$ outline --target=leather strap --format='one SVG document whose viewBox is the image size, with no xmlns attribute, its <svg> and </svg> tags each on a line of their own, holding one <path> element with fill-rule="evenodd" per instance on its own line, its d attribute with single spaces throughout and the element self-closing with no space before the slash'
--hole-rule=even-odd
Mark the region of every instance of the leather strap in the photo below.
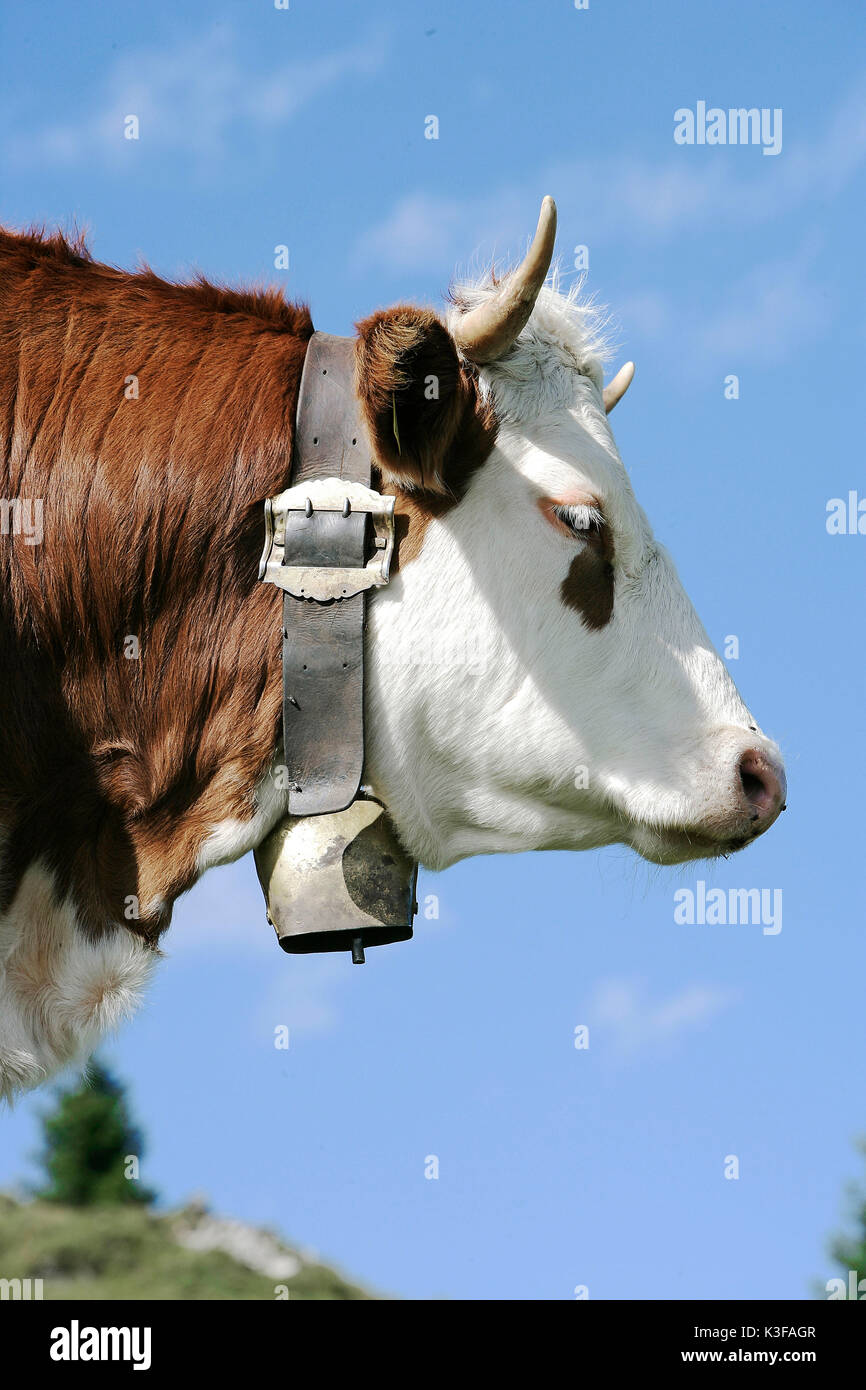
<svg viewBox="0 0 866 1390">
<path fill-rule="evenodd" d="M 322 603 L 283 595 L 283 716 L 285 755 L 290 781 L 288 811 L 293 817 L 341 811 L 354 800 L 362 780 L 364 753 L 363 698 L 363 661 L 366 591 L 345 599 Z M 301 381 L 294 438 L 292 484 L 332 475 L 369 486 L 373 454 L 354 390 L 354 340 L 315 332 L 308 344 Z M 287 514 L 285 565 L 364 566 L 371 550 L 369 514 L 316 511 Z"/>
</svg>

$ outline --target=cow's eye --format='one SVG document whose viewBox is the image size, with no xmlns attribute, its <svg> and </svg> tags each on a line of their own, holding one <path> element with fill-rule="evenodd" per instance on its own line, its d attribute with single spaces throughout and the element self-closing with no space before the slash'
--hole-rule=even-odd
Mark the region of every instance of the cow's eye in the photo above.
<svg viewBox="0 0 866 1390">
<path fill-rule="evenodd" d="M 577 536 L 586 537 L 588 533 L 599 532 L 604 525 L 604 519 L 600 511 L 595 507 L 585 504 L 554 504 L 551 509 L 556 518 Z"/>
</svg>

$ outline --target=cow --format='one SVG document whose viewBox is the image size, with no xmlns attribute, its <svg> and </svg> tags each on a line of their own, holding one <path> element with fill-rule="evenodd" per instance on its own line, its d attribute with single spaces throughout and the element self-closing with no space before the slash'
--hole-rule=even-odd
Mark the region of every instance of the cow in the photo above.
<svg viewBox="0 0 866 1390">
<path fill-rule="evenodd" d="M 153 971 L 175 901 L 208 869 L 252 851 L 287 812 L 281 765 L 281 629 L 278 593 L 258 580 L 263 501 L 288 485 L 300 374 L 313 327 L 309 311 L 274 289 L 225 288 L 198 277 L 185 284 L 96 263 L 81 239 L 40 231 L 0 233 L 0 430 L 3 496 L 0 591 L 0 1093 L 8 1098 L 80 1058 L 132 1011 Z M 785 804 L 781 752 L 752 719 L 636 499 L 610 430 L 608 412 L 631 380 L 631 364 L 604 387 L 605 344 L 598 314 L 550 273 L 556 209 L 547 198 L 526 258 L 507 274 L 456 285 L 442 313 L 405 303 L 373 313 L 356 324 L 355 387 L 375 454 L 377 486 L 395 498 L 397 544 L 391 583 L 370 596 L 366 640 L 366 780 L 387 807 L 407 853 L 435 871 L 473 854 L 626 845 L 661 866 L 733 853 L 767 830 Z"/>
</svg>

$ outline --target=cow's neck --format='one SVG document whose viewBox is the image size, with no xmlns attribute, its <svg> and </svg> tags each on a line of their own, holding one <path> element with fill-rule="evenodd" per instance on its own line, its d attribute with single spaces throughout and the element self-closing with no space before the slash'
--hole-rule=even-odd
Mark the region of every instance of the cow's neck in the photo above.
<svg viewBox="0 0 866 1390">
<path fill-rule="evenodd" d="M 267 776 L 280 731 L 280 597 L 257 582 L 262 500 L 287 482 L 297 382 L 311 325 L 305 311 L 239 302 L 212 306 L 205 295 L 130 276 L 109 277 L 83 265 L 63 277 L 52 269 L 52 323 L 41 323 L 24 264 L 19 283 L 10 271 L 7 324 L 16 350 L 8 355 L 24 385 L 0 397 L 0 432 L 13 443 L 4 460 L 4 495 L 41 498 L 45 533 L 39 546 L 18 535 L 2 548 L 0 664 L 4 672 L 4 718 L 0 724 L 0 820 L 4 833 L 0 912 L 10 908 L 30 866 L 42 865 L 59 899 L 72 904 L 78 923 L 93 939 L 120 923 L 152 942 L 167 923 L 173 901 L 210 864 L 246 851 L 276 811 Z M 124 395 L 123 382 L 132 377 L 137 390 Z"/>
</svg>

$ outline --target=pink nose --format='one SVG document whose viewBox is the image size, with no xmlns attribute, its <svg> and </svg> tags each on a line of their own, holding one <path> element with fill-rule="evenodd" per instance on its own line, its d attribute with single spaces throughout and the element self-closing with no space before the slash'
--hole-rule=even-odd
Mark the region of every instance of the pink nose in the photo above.
<svg viewBox="0 0 866 1390">
<path fill-rule="evenodd" d="M 784 808 L 787 791 L 785 774 L 782 766 L 764 751 L 751 747 L 742 753 L 739 763 L 739 773 L 742 792 L 750 811 L 755 831 L 759 833 L 767 828 Z"/>
</svg>

